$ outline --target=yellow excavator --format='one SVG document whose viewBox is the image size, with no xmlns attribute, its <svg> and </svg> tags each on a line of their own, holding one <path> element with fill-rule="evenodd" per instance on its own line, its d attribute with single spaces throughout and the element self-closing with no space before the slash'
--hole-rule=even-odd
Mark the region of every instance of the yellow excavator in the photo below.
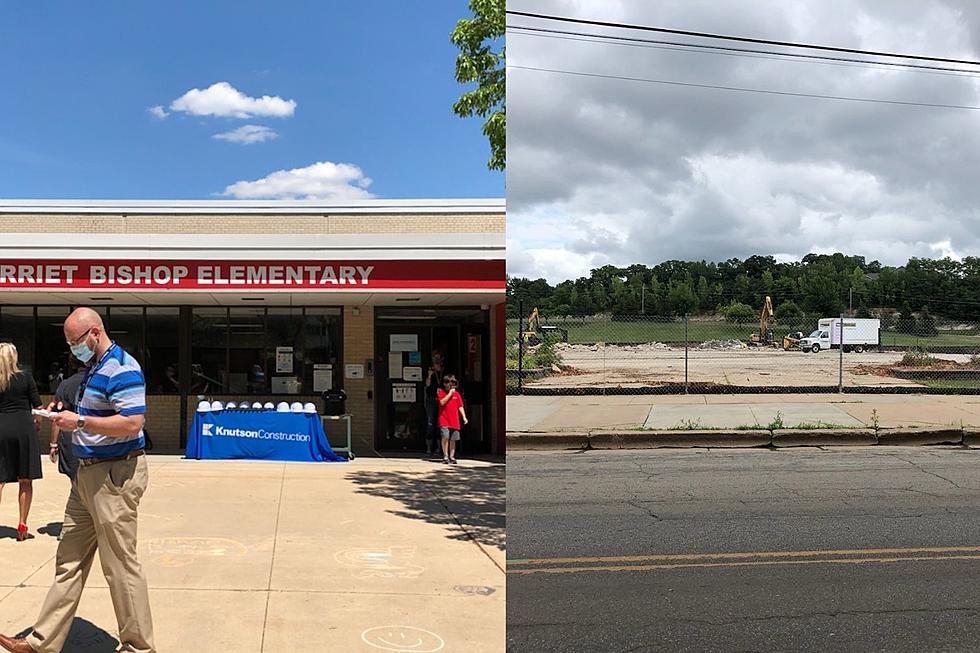
<svg viewBox="0 0 980 653">
<path fill-rule="evenodd" d="M 775 321 L 771 298 L 766 296 L 760 315 L 759 322 L 759 331 L 750 335 L 749 346 L 773 346 L 773 332 L 776 321 Z"/>
<path fill-rule="evenodd" d="M 539 309 L 535 307 L 527 320 L 526 330 L 521 331 L 519 339 L 523 339 L 526 346 L 535 346 L 539 344 L 543 341 L 543 335 L 549 333 L 556 333 L 560 335 L 562 341 L 568 342 L 568 330 L 554 326 L 542 325 Z"/>
<path fill-rule="evenodd" d="M 766 295 L 764 304 L 760 313 L 759 324 L 759 332 L 751 334 L 749 344 L 751 346 L 767 346 L 778 347 L 779 345 L 774 340 L 774 327 L 776 323 L 772 306 L 771 298 Z M 786 351 L 798 349 L 800 340 L 803 336 L 802 332 L 784 335 L 781 343 L 782 349 Z"/>
</svg>

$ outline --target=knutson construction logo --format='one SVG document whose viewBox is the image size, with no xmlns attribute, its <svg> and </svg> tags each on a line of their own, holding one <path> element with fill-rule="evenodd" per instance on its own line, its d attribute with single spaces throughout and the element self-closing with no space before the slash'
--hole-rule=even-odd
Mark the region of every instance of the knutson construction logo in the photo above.
<svg viewBox="0 0 980 653">
<path fill-rule="evenodd" d="M 309 442 L 311 438 L 310 433 L 292 432 L 281 432 L 267 431 L 263 429 L 254 430 L 235 427 L 227 427 L 222 425 L 205 422 L 201 426 L 201 435 L 211 437 L 227 437 L 296 442 Z"/>
</svg>

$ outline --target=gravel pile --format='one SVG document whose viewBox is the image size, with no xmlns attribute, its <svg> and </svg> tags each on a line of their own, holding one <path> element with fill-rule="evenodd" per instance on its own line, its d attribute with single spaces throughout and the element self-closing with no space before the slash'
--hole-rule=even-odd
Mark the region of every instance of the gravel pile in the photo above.
<svg viewBox="0 0 980 653">
<path fill-rule="evenodd" d="M 742 341 L 733 339 L 731 340 L 709 340 L 698 345 L 698 349 L 709 349 L 713 350 L 726 349 L 747 349 L 748 345 Z"/>
</svg>

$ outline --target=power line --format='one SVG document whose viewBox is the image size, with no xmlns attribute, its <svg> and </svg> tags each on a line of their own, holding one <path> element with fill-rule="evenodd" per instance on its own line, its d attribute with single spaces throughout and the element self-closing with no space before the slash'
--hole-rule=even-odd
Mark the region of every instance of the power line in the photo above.
<svg viewBox="0 0 980 653">
<path fill-rule="evenodd" d="M 966 60 L 918 55 L 913 55 L 882 51 L 874 51 L 831 46 L 726 35 L 711 33 L 655 27 L 633 24 L 591 20 L 519 11 L 507 10 L 506 14 L 548 20 L 605 27 L 664 33 L 687 36 L 779 46 L 828 51 L 884 57 L 948 63 L 953 63 L 980 66 L 980 61 Z"/>
<path fill-rule="evenodd" d="M 516 65 L 507 65 L 508 70 L 516 69 L 576 76 L 608 79 L 678 86 L 776 95 L 809 98 L 838 100 L 882 104 L 922 107 L 975 110 L 980 110 L 980 106 L 947 104 L 866 98 L 783 91 L 697 83 L 634 77 L 537 67 Z"/>
<path fill-rule="evenodd" d="M 917 64 L 879 61 L 817 55 L 725 46 L 629 37 L 563 30 L 540 28 L 518 25 L 507 25 L 507 29 L 517 31 L 520 35 L 590 43 L 679 51 L 704 51 L 709 54 L 778 60 L 789 58 L 799 60 L 813 60 L 805 63 L 820 63 L 832 65 L 867 64 L 853 67 L 874 68 L 881 66 L 902 69 L 912 69 L 907 72 L 922 72 L 936 74 L 960 73 L 948 76 L 971 77 L 980 76 L 976 73 L 964 69 Z"/>
</svg>

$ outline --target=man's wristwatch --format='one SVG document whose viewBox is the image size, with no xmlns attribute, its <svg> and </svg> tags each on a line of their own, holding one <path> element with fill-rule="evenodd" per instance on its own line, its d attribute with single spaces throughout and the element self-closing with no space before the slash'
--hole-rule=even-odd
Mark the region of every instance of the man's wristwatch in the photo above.
<svg viewBox="0 0 980 653">
<path fill-rule="evenodd" d="M 84 430 L 85 426 L 85 417 L 83 416 L 79 416 L 76 423 L 76 429 L 79 430 Z"/>
</svg>

